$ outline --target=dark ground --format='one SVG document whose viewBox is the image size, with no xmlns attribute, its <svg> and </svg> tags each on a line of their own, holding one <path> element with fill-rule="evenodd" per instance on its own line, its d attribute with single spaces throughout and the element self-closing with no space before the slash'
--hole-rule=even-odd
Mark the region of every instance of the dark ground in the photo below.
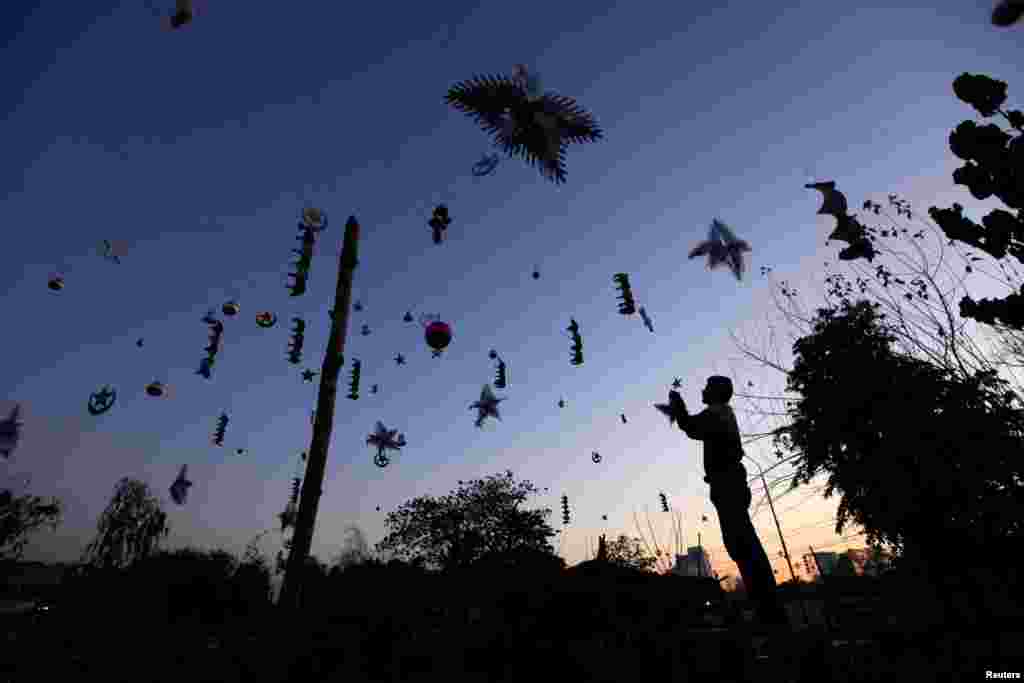
<svg viewBox="0 0 1024 683">
<path fill-rule="evenodd" d="M 555 635 L 540 627 L 503 625 L 501 632 L 485 626 L 459 629 L 402 626 L 380 619 L 317 620 L 316 624 L 303 623 L 308 617 L 270 610 L 263 615 L 228 618 L 216 625 L 195 619 L 153 625 L 138 617 L 118 619 L 117 609 L 105 614 L 54 614 L 2 625 L 0 676 L 2 683 L 24 683 L 48 680 L 119 682 L 343 681 L 349 683 L 368 681 L 522 681 L 527 677 L 555 680 L 619 683 L 653 675 L 672 681 L 792 681 L 981 680 L 978 657 L 995 654 L 993 640 L 978 634 L 949 632 L 910 639 L 897 635 L 833 645 L 834 636 L 807 630 L 769 635 L 752 634 L 748 627 L 694 631 L 632 643 L 628 627 L 616 633 Z M 1002 634 L 1002 650 L 1024 652 L 1024 634 Z"/>
</svg>

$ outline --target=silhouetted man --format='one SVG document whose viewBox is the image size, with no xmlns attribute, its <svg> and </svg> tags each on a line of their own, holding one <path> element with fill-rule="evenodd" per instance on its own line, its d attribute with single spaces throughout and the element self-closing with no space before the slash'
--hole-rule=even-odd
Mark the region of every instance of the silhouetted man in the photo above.
<svg viewBox="0 0 1024 683">
<path fill-rule="evenodd" d="M 656 406 L 683 430 L 690 438 L 704 442 L 704 457 L 705 481 L 710 485 L 710 497 L 717 510 L 724 543 L 730 557 L 738 566 L 749 598 L 755 603 L 758 620 L 765 625 L 788 625 L 788 617 L 778 601 L 773 571 L 767 556 L 753 526 L 749 513 L 752 496 L 747 481 L 747 471 L 742 463 L 743 451 L 736 417 L 728 403 L 733 395 L 733 385 L 729 378 L 722 376 L 710 376 L 702 393 L 703 402 L 709 406 L 698 415 L 690 415 L 679 393 L 675 391 L 669 391 L 669 404 Z"/>
</svg>

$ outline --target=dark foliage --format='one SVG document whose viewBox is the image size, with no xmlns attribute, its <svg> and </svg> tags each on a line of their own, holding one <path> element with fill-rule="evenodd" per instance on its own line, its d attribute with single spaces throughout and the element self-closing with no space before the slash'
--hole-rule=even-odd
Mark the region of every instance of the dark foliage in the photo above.
<svg viewBox="0 0 1024 683">
<path fill-rule="evenodd" d="M 1024 113 L 1019 110 L 1004 111 L 1002 107 L 1007 99 L 1007 83 L 985 76 L 963 73 L 954 80 L 953 87 L 956 96 L 986 118 L 1001 114 L 1018 134 L 1008 133 L 993 123 L 981 126 L 972 121 L 962 121 L 951 134 L 949 140 L 951 152 L 966 163 L 953 172 L 954 184 L 966 186 L 974 198 L 981 200 L 994 196 L 1014 212 L 994 209 L 982 219 L 983 227 L 963 216 L 963 207 L 955 203 L 952 209 L 929 208 L 929 215 L 951 241 L 959 241 L 985 252 L 997 260 L 1010 256 L 1024 262 L 1024 219 L 1021 212 L 1024 207 L 1024 134 Z M 991 325 L 998 323 L 1014 329 L 1024 329 L 1024 295 L 1013 293 L 1002 299 L 982 299 L 977 302 L 967 295 L 960 302 L 960 315 Z"/>
<path fill-rule="evenodd" d="M 62 512 L 60 502 L 55 499 L 50 502 L 45 502 L 39 497 L 26 494 L 17 496 L 10 489 L 2 489 L 0 493 L 0 560 L 15 560 L 21 557 L 29 536 L 34 532 L 47 525 L 55 529 L 61 520 Z"/>
<path fill-rule="evenodd" d="M 156 550 L 160 541 L 169 531 L 166 514 L 145 483 L 125 476 L 116 486 L 111 500 L 98 521 L 96 538 L 86 546 L 84 555 L 88 563 L 102 567 L 125 567 L 148 556 Z"/>
<path fill-rule="evenodd" d="M 793 425 L 776 440 L 789 451 L 800 453 L 793 484 L 806 483 L 821 470 L 829 474 L 826 497 L 838 490 L 843 495 L 837 513 L 837 534 L 849 520 L 865 528 L 869 543 L 879 541 L 899 550 L 907 541 L 939 555 L 954 541 L 959 548 L 983 549 L 987 545 L 1021 533 L 1024 516 L 1024 467 L 1019 456 L 1024 435 L 1024 414 L 1004 382 L 988 371 L 965 378 L 927 363 L 895 353 L 889 346 L 895 338 L 877 312 L 878 304 L 842 302 L 842 309 L 819 309 L 813 333 L 794 343 L 796 359 L 787 388 L 803 397 L 790 408 Z"/>
</svg>

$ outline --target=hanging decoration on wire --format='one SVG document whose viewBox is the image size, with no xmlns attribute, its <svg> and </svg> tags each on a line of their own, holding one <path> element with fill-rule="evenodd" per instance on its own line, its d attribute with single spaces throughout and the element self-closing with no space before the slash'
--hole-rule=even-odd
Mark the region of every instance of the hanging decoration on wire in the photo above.
<svg viewBox="0 0 1024 683">
<path fill-rule="evenodd" d="M 277 323 L 277 316 L 273 313 L 269 311 L 264 311 L 257 314 L 256 319 L 257 325 L 262 328 L 271 328 Z"/>
<path fill-rule="evenodd" d="M 602 459 L 601 455 L 597 452 L 592 452 L 592 454 L 591 458 L 594 463 L 600 463 Z"/>
<path fill-rule="evenodd" d="M 646 310 L 642 305 L 639 309 L 639 313 L 642 319 L 644 326 L 652 333 L 654 333 L 653 323 Z"/>
<path fill-rule="evenodd" d="M 290 295 L 294 297 L 303 295 L 306 291 L 308 279 L 315 242 L 316 232 L 314 228 L 300 224 L 301 234 L 295 238 L 301 241 L 300 248 L 290 250 L 298 257 L 292 266 L 295 271 L 287 273 L 289 277 L 293 278 L 294 282 L 286 286 L 290 289 Z"/>
<path fill-rule="evenodd" d="M 15 404 L 7 417 L 0 421 L 0 453 L 5 459 L 9 459 L 10 455 L 14 452 L 20 442 L 22 422 L 19 418 L 21 409 L 19 404 Z"/>
<path fill-rule="evenodd" d="M 433 240 L 434 244 L 441 244 L 447 229 L 451 222 L 447 206 L 444 204 L 439 204 L 434 208 L 432 216 L 428 223 L 432 230 Z"/>
<path fill-rule="evenodd" d="M 473 177 L 482 177 L 489 176 L 494 174 L 500 162 L 500 156 L 496 153 L 485 153 L 480 160 L 473 165 L 472 170 Z"/>
<path fill-rule="evenodd" d="M 504 360 L 500 358 L 496 350 L 491 349 L 488 354 L 490 359 L 497 361 L 496 372 L 494 383 L 494 388 L 503 389 L 507 388 L 507 366 Z"/>
<path fill-rule="evenodd" d="M 90 415 L 97 416 L 108 412 L 113 406 L 116 400 L 117 392 L 111 386 L 107 385 L 95 392 L 91 393 L 88 402 L 87 409 Z"/>
<path fill-rule="evenodd" d="M 994 26 L 1003 27 L 1008 27 L 1019 21 L 1024 14 L 1024 3 L 1020 0 L 1000 0 L 993 10 L 991 17 L 991 21 Z"/>
<path fill-rule="evenodd" d="M 805 184 L 805 188 L 818 190 L 823 196 L 823 204 L 816 214 L 833 216 L 837 222 L 836 227 L 827 239 L 846 242 L 850 245 L 840 251 L 838 256 L 840 260 L 847 261 L 863 258 L 871 262 L 877 253 L 867 235 L 866 230 L 853 215 L 849 214 L 847 200 L 843 193 L 835 189 L 836 182 L 831 181 Z"/>
<path fill-rule="evenodd" d="M 481 428 L 486 418 L 491 416 L 501 421 L 498 404 L 507 399 L 503 398 L 496 398 L 489 384 L 485 384 L 482 388 L 480 397 L 477 401 L 470 405 L 470 410 L 477 410 L 477 417 L 475 421 L 475 426 Z"/>
<path fill-rule="evenodd" d="M 358 400 L 359 396 L 359 392 L 361 375 L 361 361 L 356 359 L 352 361 L 352 364 L 350 378 L 350 390 L 347 397 L 352 400 Z"/>
<path fill-rule="evenodd" d="M 439 357 L 452 341 L 452 331 L 451 327 L 448 323 L 441 321 L 439 314 L 422 314 L 419 318 L 419 322 L 424 328 L 425 342 L 432 348 L 432 357 Z"/>
<path fill-rule="evenodd" d="M 751 251 L 749 244 L 745 241 L 737 239 L 729 227 L 719 220 L 714 219 L 709 230 L 708 238 L 693 249 L 689 255 L 690 259 L 705 255 L 708 255 L 708 268 L 713 269 L 722 264 L 727 265 L 739 282 L 742 278 L 745 268 L 743 253 Z"/>
<path fill-rule="evenodd" d="M 570 512 L 569 503 L 567 495 L 563 494 L 561 498 L 562 509 L 563 525 L 570 525 Z"/>
<path fill-rule="evenodd" d="M 636 311 L 635 301 L 627 273 L 617 273 L 612 277 L 619 292 L 618 312 L 623 315 L 633 315 Z"/>
<path fill-rule="evenodd" d="M 302 351 L 304 343 L 304 333 L 306 326 L 305 321 L 301 318 L 293 316 L 292 320 L 294 324 L 290 339 L 290 344 L 288 352 L 288 358 L 289 362 L 296 365 L 301 363 L 302 357 Z"/>
<path fill-rule="evenodd" d="M 377 453 L 374 458 L 374 464 L 381 468 L 385 467 L 390 463 L 390 459 L 387 454 L 389 450 L 397 452 L 406 445 L 405 436 L 396 430 L 388 430 L 381 421 L 377 421 L 375 431 L 368 436 L 366 440 L 367 445 L 377 448 Z"/>
<path fill-rule="evenodd" d="M 179 505 L 183 505 L 186 501 L 189 488 L 192 486 L 192 482 L 187 479 L 187 466 L 183 464 L 177 477 L 170 487 L 170 494 L 173 501 Z"/>
<path fill-rule="evenodd" d="M 584 361 L 583 354 L 583 341 L 579 330 L 579 326 L 576 319 L 572 318 L 567 330 L 570 334 L 572 340 L 571 353 L 571 363 L 576 366 L 582 365 Z"/>
<path fill-rule="evenodd" d="M 166 0 L 161 0 L 162 9 L 156 11 L 159 16 L 162 28 L 166 31 L 176 31 L 191 25 L 195 17 L 205 11 L 205 3 L 198 0 L 175 0 L 172 9 Z"/>
<path fill-rule="evenodd" d="M 299 225 L 300 230 L 310 229 L 317 233 L 322 232 L 327 226 L 327 215 L 325 211 L 319 208 L 312 207 L 308 207 L 302 210 Z"/>
<path fill-rule="evenodd" d="M 211 441 L 218 447 L 222 447 L 226 432 L 226 428 L 229 421 L 229 417 L 226 413 L 222 413 L 217 419 L 214 433 Z"/>
<path fill-rule="evenodd" d="M 65 279 L 62 273 L 52 273 L 48 281 L 48 288 L 52 291 L 58 292 L 63 290 L 65 286 Z"/>
<path fill-rule="evenodd" d="M 200 366 L 196 373 L 206 379 L 210 379 L 212 370 L 217 356 L 220 350 L 224 327 L 222 322 L 213 317 L 213 311 L 209 311 L 201 320 L 210 327 L 209 336 L 209 342 L 205 349 L 206 357 L 201 360 Z"/>
<path fill-rule="evenodd" d="M 591 142 L 601 139 L 603 135 L 592 115 L 580 108 L 574 100 L 564 96 L 541 91 L 539 78 L 528 73 L 523 65 L 517 65 L 515 73 L 510 77 L 505 75 L 477 77 L 456 84 L 449 89 L 445 99 L 449 105 L 473 119 L 509 157 L 519 157 L 540 170 L 542 176 L 556 184 L 564 183 L 566 179 L 565 158 L 567 144 Z"/>
<path fill-rule="evenodd" d="M 126 250 L 124 242 L 117 240 L 109 240 L 105 239 L 100 242 L 99 248 L 101 256 L 106 260 L 115 264 L 121 264 L 121 257 L 125 254 Z"/>
</svg>

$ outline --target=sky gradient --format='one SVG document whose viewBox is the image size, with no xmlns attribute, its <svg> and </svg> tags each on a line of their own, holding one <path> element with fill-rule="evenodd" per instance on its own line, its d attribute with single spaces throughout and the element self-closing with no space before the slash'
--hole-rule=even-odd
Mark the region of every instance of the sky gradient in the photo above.
<svg viewBox="0 0 1024 683">
<path fill-rule="evenodd" d="M 646 510 L 660 542 L 675 545 L 656 494 L 663 490 L 684 520 L 684 546 L 703 541 L 717 570 L 732 573 L 702 475 L 700 449 L 652 409 L 679 375 L 688 407 L 696 411 L 707 374 L 730 374 L 740 393 L 780 396 L 785 377 L 739 357 L 730 330 L 761 332 L 773 298 L 760 266 L 820 293 L 822 266 L 839 248 L 825 245 L 832 219 L 814 215 L 822 199 L 803 185 L 835 179 L 854 207 L 899 192 L 918 212 L 959 201 L 976 220 L 996 202 L 978 202 L 952 183 L 948 132 L 975 112 L 954 97 L 950 83 L 961 72 L 982 73 L 1010 82 L 1010 106 L 1021 106 L 1020 32 L 990 27 L 988 3 L 719 3 L 715 10 L 660 3 L 524 3 L 362 4 L 295 2 L 267 11 L 238 0 L 209 0 L 192 27 L 165 33 L 145 2 L 51 3 L 9 23 L 0 57 L 10 84 L 1 94 L 0 214 L 7 245 L 0 253 L 0 306 L 11 326 L 0 365 L 0 409 L 23 405 L 23 442 L 0 473 L 4 486 L 31 479 L 28 491 L 64 502 L 64 522 L 33 537 L 25 559 L 72 561 L 79 557 L 119 477 L 142 478 L 165 502 L 173 528 L 167 544 L 241 549 L 262 530 L 268 555 L 281 547 L 276 524 L 302 451 L 308 450 L 317 383 L 302 383 L 299 372 L 322 364 L 344 220 L 355 214 L 363 230 L 353 296 L 366 307 L 351 318 L 346 358 L 363 361 L 361 400 L 339 398 L 312 553 L 326 561 L 337 552 L 346 524 L 358 524 L 373 544 L 385 534 L 384 514 L 414 496 L 446 494 L 463 481 L 508 470 L 550 491 L 529 503 L 552 508 L 551 525 L 561 529 L 559 496 L 568 495 L 574 518 L 557 547 L 570 564 L 585 559 L 597 533 L 636 535 L 635 510 L 649 539 Z M 520 161 L 504 159 L 492 177 L 473 178 L 469 169 L 489 148 L 486 134 L 443 102 L 448 86 L 477 74 L 508 73 L 518 61 L 539 70 L 545 88 L 573 97 L 598 118 L 605 140 L 568 149 L 568 183 L 557 188 Z M 800 488 L 775 502 L 791 553 L 863 545 L 832 532 L 836 501 Z M 753 245 L 744 282 L 685 257 L 717 216 Z M 326 209 L 332 222 L 317 242 L 307 295 L 291 299 L 284 285 L 299 211 L 308 204 Z M 509 363 L 500 421 L 475 429 L 469 405 L 493 376 L 492 347 Z M 208 339 L 203 313 L 234 298 L 242 314 L 226 321 L 223 346 L 210 382 L 194 374 Z M 378 420 L 405 433 L 408 445 L 387 469 L 375 467 L 365 438 Z M 441 359 L 432 358 L 419 325 L 402 323 L 405 311 L 441 314 L 455 338 Z M 636 297 L 653 317 L 655 333 L 617 313 L 612 273 L 629 272 Z M 777 569 L 784 568 L 774 524 L 755 490 L 755 524 Z M 285 361 L 291 316 L 307 319 L 304 363 L 296 367 Z M 88 395 L 106 383 L 120 391 L 115 409 L 97 418 L 85 412 Z M 438 202 L 448 204 L 453 220 L 443 245 L 433 245 L 426 222 Z M 586 364 L 572 367 L 565 328 L 571 316 L 580 322 Z M 194 483 L 185 506 L 171 504 L 167 488 L 185 463 Z M 743 432 L 765 432 L 779 423 L 757 417 L 739 397 L 735 403 Z M 105 238 L 128 245 L 120 266 L 101 259 L 96 247 Z M 220 411 L 231 416 L 223 449 L 209 443 Z M 766 467 L 774 461 L 768 442 L 747 446 L 748 455 Z M 142 388 L 155 378 L 171 386 L 169 398 L 149 399 Z M 276 328 L 259 330 L 253 317 L 263 309 L 280 316 Z M 45 288 L 55 271 L 67 278 L 60 294 Z"/>
</svg>

